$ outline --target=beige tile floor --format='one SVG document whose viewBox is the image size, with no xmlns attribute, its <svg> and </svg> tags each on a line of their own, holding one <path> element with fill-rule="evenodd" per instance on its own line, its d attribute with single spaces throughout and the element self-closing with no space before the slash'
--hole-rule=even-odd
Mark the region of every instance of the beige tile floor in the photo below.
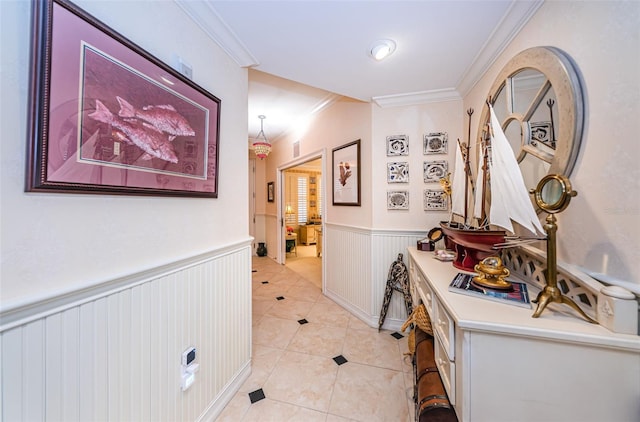
<svg viewBox="0 0 640 422">
<path fill-rule="evenodd" d="M 404 354 L 407 350 L 406 336 L 398 340 L 388 331 L 371 328 L 322 294 L 318 274 L 320 259 L 307 257 L 299 251 L 298 258 L 287 258 L 287 266 L 280 265 L 267 257 L 253 257 L 253 340 L 252 373 L 216 421 L 320 421 L 324 422 L 357 421 L 378 421 L 407 422 L 413 420 L 414 411 L 411 399 L 413 384 L 411 362 Z M 261 390 L 265 398 L 252 403 L 249 394 Z M 333 359 L 340 356 L 347 360 L 340 365 Z"/>
</svg>

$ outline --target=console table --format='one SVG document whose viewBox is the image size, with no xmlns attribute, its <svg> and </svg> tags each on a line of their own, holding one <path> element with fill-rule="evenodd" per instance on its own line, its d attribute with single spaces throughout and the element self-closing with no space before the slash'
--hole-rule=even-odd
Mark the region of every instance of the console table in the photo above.
<svg viewBox="0 0 640 422">
<path fill-rule="evenodd" d="M 433 252 L 422 252 L 411 246 L 408 250 L 411 291 L 415 304 L 424 303 L 430 315 L 434 329 L 436 362 L 449 397 L 460 421 L 640 421 L 640 336 L 614 333 L 601 326 L 588 323 L 567 307 L 550 305 L 539 318 L 532 318 L 533 310 L 450 292 L 447 286 L 459 271 L 449 263 L 435 260 Z M 530 284 L 530 297 L 535 298 L 539 290 Z"/>
</svg>

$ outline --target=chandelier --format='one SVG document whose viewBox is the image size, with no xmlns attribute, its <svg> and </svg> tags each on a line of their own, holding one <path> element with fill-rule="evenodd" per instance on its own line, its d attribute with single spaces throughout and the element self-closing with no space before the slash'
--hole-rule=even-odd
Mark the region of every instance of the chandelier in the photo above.
<svg viewBox="0 0 640 422">
<path fill-rule="evenodd" d="M 269 154 L 271 149 L 271 145 L 267 139 L 264 133 L 263 128 L 263 120 L 267 117 L 263 115 L 259 115 L 258 117 L 261 121 L 261 129 L 259 133 L 255 139 L 252 145 L 255 153 L 260 159 L 264 159 Z"/>
</svg>

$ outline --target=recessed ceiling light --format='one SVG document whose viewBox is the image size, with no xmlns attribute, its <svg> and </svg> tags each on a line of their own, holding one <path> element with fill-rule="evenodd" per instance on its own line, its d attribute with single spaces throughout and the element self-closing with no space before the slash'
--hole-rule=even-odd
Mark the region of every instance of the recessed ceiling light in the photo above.
<svg viewBox="0 0 640 422">
<path fill-rule="evenodd" d="M 371 46 L 369 51 L 369 55 L 376 60 L 379 61 L 389 56 L 395 51 L 396 47 L 396 43 L 392 40 L 387 39 L 383 39 L 374 42 Z"/>
</svg>

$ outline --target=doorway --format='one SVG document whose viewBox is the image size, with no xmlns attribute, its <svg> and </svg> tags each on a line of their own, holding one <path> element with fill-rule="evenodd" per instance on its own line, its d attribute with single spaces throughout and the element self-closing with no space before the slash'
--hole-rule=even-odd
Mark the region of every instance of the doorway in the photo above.
<svg viewBox="0 0 640 422">
<path fill-rule="evenodd" d="M 279 169 L 280 191 L 282 195 L 280 203 L 282 229 L 280 246 L 281 263 L 322 289 L 323 285 L 323 262 L 322 258 L 323 236 L 323 218 L 325 202 L 325 182 L 323 176 L 323 154 L 306 157 Z"/>
</svg>

